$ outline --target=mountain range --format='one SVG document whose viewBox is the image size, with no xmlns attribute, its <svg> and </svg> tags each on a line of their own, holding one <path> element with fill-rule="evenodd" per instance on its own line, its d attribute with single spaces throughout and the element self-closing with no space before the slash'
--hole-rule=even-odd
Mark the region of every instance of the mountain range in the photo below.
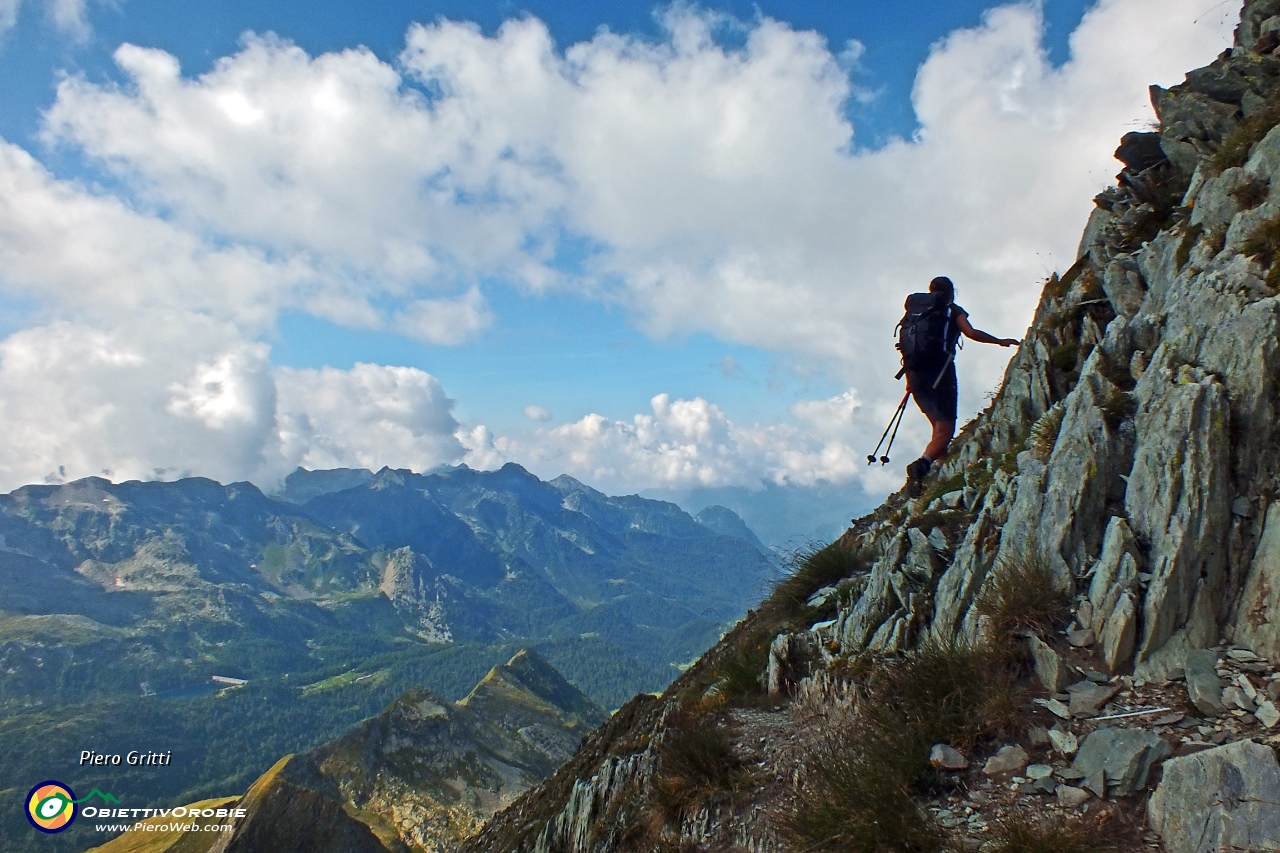
<svg viewBox="0 0 1280 853">
<path fill-rule="evenodd" d="M 405 470 L 296 472 L 276 498 L 247 483 L 225 485 L 204 479 L 116 484 L 96 477 L 62 485 L 24 487 L 0 499 L 0 777 L 15 789 L 49 778 L 183 803 L 242 790 L 278 756 L 307 750 L 339 735 L 417 685 L 450 700 L 461 699 L 484 673 L 522 648 L 532 647 L 603 707 L 616 707 L 636 692 L 660 689 L 744 611 L 773 569 L 770 557 L 744 524 L 728 510 L 710 508 L 695 519 L 670 503 L 604 495 L 566 476 L 545 483 L 514 464 L 489 473 L 458 466 L 422 475 Z M 86 771 L 74 763 L 81 750 L 115 753 L 123 740 L 175 754 L 171 767 Z"/>
</svg>

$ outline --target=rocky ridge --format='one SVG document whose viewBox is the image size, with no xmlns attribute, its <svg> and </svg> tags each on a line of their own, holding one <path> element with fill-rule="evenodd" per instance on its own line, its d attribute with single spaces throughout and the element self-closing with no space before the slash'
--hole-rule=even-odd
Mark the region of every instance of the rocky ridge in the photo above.
<svg viewBox="0 0 1280 853">
<path fill-rule="evenodd" d="M 1098 196 L 1072 268 L 1046 282 L 1035 318 L 990 407 L 964 428 L 918 500 L 895 495 L 833 544 L 846 568 L 814 575 L 793 609 L 780 608 L 780 589 L 656 700 L 638 700 L 588 740 L 568 766 L 496 817 L 466 848 L 477 853 L 602 853 L 619 849 L 783 851 L 788 817 L 810 798 L 824 731 L 864 712 L 875 673 L 910 664 L 932 649 L 979 648 L 1003 630 L 988 603 L 1013 579 L 1035 578 L 1070 606 L 1066 621 L 1020 631 L 1030 679 L 1007 695 L 1017 712 L 1005 736 L 934 745 L 930 782 L 914 793 L 934 835 L 969 849 L 1003 850 L 1002 821 L 1034 815 L 1110 821 L 1109 843 L 1121 849 L 1185 851 L 1280 849 L 1280 806 L 1275 793 L 1280 695 L 1280 189 L 1280 0 L 1245 2 L 1234 47 L 1172 89 L 1151 88 L 1159 131 L 1126 134 L 1116 155 L 1124 165 L 1115 186 Z M 737 775 L 675 772 L 686 732 L 726 742 L 721 754 Z M 674 789 L 692 779 L 705 783 L 697 797 Z"/>
</svg>

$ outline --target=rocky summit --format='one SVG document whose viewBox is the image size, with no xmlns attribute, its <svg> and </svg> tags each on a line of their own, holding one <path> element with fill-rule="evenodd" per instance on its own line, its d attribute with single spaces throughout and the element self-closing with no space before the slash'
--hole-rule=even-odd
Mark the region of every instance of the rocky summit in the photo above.
<svg viewBox="0 0 1280 853">
<path fill-rule="evenodd" d="M 1034 321 L 990 406 L 964 428 L 916 500 L 897 493 L 827 548 L 808 555 L 774 593 L 659 697 L 638 697 L 589 738 L 563 769 L 496 816 L 465 848 L 474 853 L 604 853 L 608 851 L 878 851 L 1165 850 L 1177 853 L 1280 850 L 1277 748 L 1280 744 L 1280 202 L 1280 0 L 1245 2 L 1233 47 L 1175 87 L 1150 89 L 1160 127 L 1121 139 L 1117 184 L 1098 196 L 1073 266 L 1045 282 Z"/>
</svg>

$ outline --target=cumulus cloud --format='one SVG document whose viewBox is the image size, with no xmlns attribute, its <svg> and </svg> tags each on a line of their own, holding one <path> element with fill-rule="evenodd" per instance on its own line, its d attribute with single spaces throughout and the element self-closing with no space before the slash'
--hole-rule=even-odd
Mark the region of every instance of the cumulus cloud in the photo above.
<svg viewBox="0 0 1280 853">
<path fill-rule="evenodd" d="M 418 369 L 359 364 L 350 369 L 295 370 L 271 367 L 265 345 L 237 339 L 234 331 L 211 320 L 201 325 L 186 317 L 174 325 L 126 324 L 110 331 L 63 321 L 20 331 L 0 342 L 0 419 L 6 436 L 0 448 L 0 485 L 10 489 L 26 483 L 104 475 L 116 480 L 170 478 L 196 474 L 226 482 L 249 479 L 269 488 L 299 464 L 309 468 L 402 466 L 422 470 L 461 460 L 467 450 L 455 435 L 461 428 L 452 415 L 453 403 L 434 377 Z"/>
<path fill-rule="evenodd" d="M 376 470 L 387 465 L 423 471 L 461 458 L 466 451 L 456 435 L 460 428 L 452 413 L 453 403 L 434 376 L 413 368 L 360 364 L 347 371 L 330 368 L 315 370 L 278 369 L 276 379 L 279 397 L 278 420 L 284 472 L 298 465 L 309 468 L 360 467 Z"/>
<path fill-rule="evenodd" d="M 552 413 L 544 407 L 539 405 L 529 405 L 524 407 L 523 412 L 524 416 L 528 419 L 537 422 L 547 422 L 552 420 Z"/>
<path fill-rule="evenodd" d="M 1151 119 L 1145 85 L 1174 83 L 1229 42 L 1229 16 L 1201 18 L 1199 0 L 1098 0 L 1072 35 L 1070 60 L 1056 68 L 1045 57 L 1038 4 L 993 8 L 979 25 L 936 43 L 914 84 L 918 136 L 864 151 L 843 109 L 855 92 L 847 74 L 859 53 L 766 17 L 741 25 L 733 48 L 715 39 L 722 19 L 684 4 L 669 8 L 659 41 L 606 32 L 561 52 L 536 18 L 506 21 L 492 37 L 456 21 L 413 26 L 395 65 L 360 47 L 314 57 L 276 36 L 247 36 L 240 50 L 193 78 L 164 50 L 124 44 L 115 53 L 120 85 L 66 76 L 45 119 L 45 138 L 110 175 L 119 195 L 56 177 L 22 148 L 0 141 L 0 287 L 38 303 L 38 321 L 0 343 L 1 420 L 9 445 L 0 452 L 0 475 L 10 487 L 55 470 L 151 475 L 158 469 L 230 478 L 275 476 L 290 463 L 428 466 L 461 458 L 486 467 L 505 459 L 562 469 L 626 491 L 647 485 L 799 482 L 860 476 L 853 445 L 877 435 L 899 395 L 890 335 L 905 294 L 940 272 L 952 275 L 976 325 L 1016 336 L 1027 321 L 1043 275 L 1069 264 L 1093 193 L 1110 180 L 1117 137 Z M 709 400 L 654 397 L 651 411 L 623 421 L 598 416 L 526 435 L 494 436 L 482 425 L 455 423 L 449 398 L 430 374 L 374 365 L 316 371 L 274 370 L 265 344 L 281 310 L 302 311 L 343 324 L 451 345 L 482 332 L 494 319 L 482 287 L 495 277 L 533 291 L 559 287 L 624 306 L 650 335 L 702 333 L 776 353 L 842 380 L 846 394 L 793 406 L 793 424 L 735 425 Z M 961 355 L 962 399 L 969 411 L 996 382 L 1008 352 L 976 346 Z M 555 263 L 564 240 L 592 249 L 572 273 Z M 84 0 L 53 0 L 54 20 L 84 21 Z M 0 25 L 18 13 L 15 0 L 0 0 Z"/>
<path fill-rule="evenodd" d="M 262 470 L 270 437 L 274 393 L 263 349 L 254 345 L 226 349 L 228 330 L 213 320 L 198 324 L 188 319 L 178 326 L 126 323 L 109 330 L 64 320 L 20 331 L 0 342 L 0 423 L 4 424 L 5 441 L 0 446 L 0 481 L 9 488 L 40 480 L 59 468 L 68 479 L 110 472 L 111 478 L 150 478 L 195 473 L 226 480 L 243 479 Z"/>
<path fill-rule="evenodd" d="M 491 465 L 501 461 L 517 461 L 547 476 L 565 472 L 616 492 L 656 487 L 708 487 L 763 483 L 810 485 L 820 480 L 846 481 L 855 475 L 857 454 L 843 441 L 818 439 L 813 433 L 788 424 L 738 426 L 717 406 L 702 398 L 672 400 L 665 392 L 651 399 L 651 414 L 638 414 L 630 421 L 611 420 L 595 413 L 575 422 L 521 436 L 471 435 L 472 443 Z"/>
</svg>

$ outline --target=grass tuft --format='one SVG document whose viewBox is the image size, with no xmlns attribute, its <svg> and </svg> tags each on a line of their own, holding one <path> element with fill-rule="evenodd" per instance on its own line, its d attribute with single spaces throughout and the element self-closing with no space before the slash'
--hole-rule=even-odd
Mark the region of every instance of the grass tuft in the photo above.
<svg viewBox="0 0 1280 853">
<path fill-rule="evenodd" d="M 1054 347 L 1051 351 L 1049 360 L 1053 367 L 1061 372 L 1070 374 L 1077 369 L 1079 349 L 1078 343 L 1074 341 L 1068 341 Z"/>
<path fill-rule="evenodd" d="M 1048 461 L 1056 442 L 1065 413 L 1065 407 L 1063 403 L 1059 402 L 1046 411 L 1031 427 L 1029 438 L 1029 447 L 1039 460 Z"/>
<path fill-rule="evenodd" d="M 1061 817 L 1040 817 L 1030 814 L 1019 814 L 997 822 L 992 828 L 993 839 L 983 849 L 989 853 L 1089 853 L 1116 849 L 1112 835 L 1106 830 L 1105 821 L 1067 820 Z"/>
<path fill-rule="evenodd" d="M 1001 649 L 955 645 L 925 645 L 902 660 L 871 670 L 855 711 L 832 728 L 805 763 L 807 768 L 796 809 L 783 820 L 778 830 L 791 847 L 813 853 L 933 853 L 941 848 L 940 832 L 914 802 L 911 794 L 936 778 L 927 758 L 932 745 L 942 741 L 967 750 L 979 742 L 1006 736 L 1017 728 L 1016 712 L 1026 701 L 1016 686 L 1016 671 Z"/>
<path fill-rule="evenodd" d="M 1249 210 L 1257 207 L 1265 201 L 1268 196 L 1269 188 L 1267 184 L 1249 175 L 1244 181 L 1233 189 L 1230 194 L 1241 210 Z"/>
<path fill-rule="evenodd" d="M 1276 98 L 1273 91 L 1273 97 L 1261 112 L 1242 119 L 1230 133 L 1225 137 L 1219 150 L 1207 161 L 1206 170 L 1209 175 L 1217 175 L 1229 168 L 1243 166 L 1248 159 L 1254 145 L 1262 139 L 1273 128 L 1280 123 L 1280 98 Z"/>
<path fill-rule="evenodd" d="M 761 605 L 761 612 L 766 621 L 780 624 L 792 621 L 805 613 L 808 598 L 819 589 L 833 585 L 867 569 L 864 561 L 858 553 L 833 542 L 826 546 L 811 545 L 799 550 L 790 557 L 782 577 L 775 585 L 771 594 Z"/>
<path fill-rule="evenodd" d="M 1047 297 L 1051 299 L 1058 299 L 1064 296 L 1068 292 L 1070 281 L 1064 278 L 1059 278 L 1058 274 L 1054 272 L 1045 281 L 1042 291 L 1042 298 Z"/>
<path fill-rule="evenodd" d="M 1243 243 L 1242 250 L 1243 254 L 1255 258 L 1269 268 L 1264 281 L 1273 291 L 1280 290 L 1280 264 L 1276 264 L 1276 257 L 1280 252 L 1280 214 L 1262 223 L 1250 238 Z"/>
<path fill-rule="evenodd" d="M 762 700 L 766 698 L 763 677 L 769 661 L 769 650 L 773 637 L 772 632 L 758 630 L 751 633 L 724 655 L 712 672 L 713 680 L 704 691 L 702 701 L 712 706 L 721 704 L 740 705 L 752 704 L 752 700 Z"/>
<path fill-rule="evenodd" d="M 751 778 L 733 752 L 734 730 L 728 723 L 718 719 L 716 714 L 701 713 L 693 709 L 678 709 L 668 720 L 667 730 L 657 751 L 657 766 L 655 784 L 655 804 L 666 821 L 678 821 L 681 817 L 710 804 L 725 795 L 740 789 Z"/>
<path fill-rule="evenodd" d="M 1126 419 L 1131 417 L 1137 412 L 1137 402 L 1133 395 L 1117 388 L 1109 389 L 1101 407 L 1105 422 L 1113 429 Z"/>
<path fill-rule="evenodd" d="M 925 492 L 923 504 L 927 506 L 940 497 L 951 492 L 963 489 L 965 485 L 964 471 L 960 471 L 947 478 L 938 480 Z"/>
<path fill-rule="evenodd" d="M 994 570 L 993 576 L 984 586 L 975 603 L 975 608 L 980 615 L 989 617 L 996 632 L 1006 638 L 1028 630 L 1045 633 L 1065 622 L 1070 615 L 1070 602 L 1067 594 L 1058 584 L 1053 568 L 1045 557 L 1029 546 L 1025 552 L 1004 557 Z"/>
</svg>

